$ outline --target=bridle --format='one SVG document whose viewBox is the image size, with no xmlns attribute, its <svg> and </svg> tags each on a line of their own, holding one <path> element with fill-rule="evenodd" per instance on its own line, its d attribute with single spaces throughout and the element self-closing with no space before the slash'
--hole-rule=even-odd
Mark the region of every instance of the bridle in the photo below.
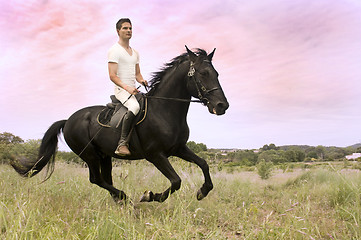
<svg viewBox="0 0 361 240">
<path fill-rule="evenodd" d="M 190 66 L 189 70 L 187 74 L 189 80 L 193 80 L 195 84 L 199 100 L 192 100 L 176 98 L 172 98 L 153 96 L 151 96 L 143 95 L 147 98 L 160 99 L 165 100 L 169 100 L 183 102 L 195 102 L 200 103 L 205 106 L 210 102 L 206 96 L 211 92 L 219 89 L 219 87 L 215 87 L 209 90 L 205 87 L 201 81 L 195 77 L 196 70 L 194 66 L 196 64 L 192 61 L 190 61 Z M 208 60 L 203 60 L 206 62 L 211 62 Z M 145 89 L 148 91 L 146 86 Z"/>
<path fill-rule="evenodd" d="M 190 68 L 187 75 L 188 75 L 189 79 L 194 81 L 197 90 L 197 94 L 199 99 L 202 104 L 206 106 L 209 102 L 208 98 L 205 97 L 211 92 L 219 89 L 219 87 L 215 87 L 211 89 L 208 90 L 199 79 L 196 78 L 195 75 L 196 70 L 194 66 L 196 64 L 192 61 L 190 61 Z M 203 61 L 210 62 L 209 60 L 205 60 Z"/>
</svg>

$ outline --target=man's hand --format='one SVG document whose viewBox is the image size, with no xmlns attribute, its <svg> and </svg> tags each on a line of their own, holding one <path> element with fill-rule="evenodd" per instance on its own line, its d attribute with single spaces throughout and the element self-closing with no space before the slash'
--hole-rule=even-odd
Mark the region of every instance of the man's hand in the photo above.
<svg viewBox="0 0 361 240">
<path fill-rule="evenodd" d="M 144 80 L 140 83 L 144 86 L 148 86 L 148 82 L 147 81 L 143 79 Z"/>
<path fill-rule="evenodd" d="M 124 89 L 128 92 L 133 95 L 135 95 L 140 92 L 139 91 L 137 88 L 129 86 L 126 86 Z"/>
</svg>

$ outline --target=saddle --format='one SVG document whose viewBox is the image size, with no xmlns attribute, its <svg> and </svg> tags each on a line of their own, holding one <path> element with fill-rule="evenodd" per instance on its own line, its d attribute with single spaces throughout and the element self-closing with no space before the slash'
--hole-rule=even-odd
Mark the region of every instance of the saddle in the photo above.
<svg viewBox="0 0 361 240">
<path fill-rule="evenodd" d="M 128 110 L 115 96 L 116 95 L 112 95 L 110 96 L 111 102 L 107 104 L 105 108 L 98 114 L 97 119 L 98 124 L 99 124 L 104 127 L 113 128 L 119 129 L 120 125 L 125 114 Z M 140 110 L 135 119 L 136 125 L 140 124 L 145 118 L 147 109 L 147 99 L 143 96 L 144 95 L 140 93 L 136 95 L 135 96 L 138 101 L 140 106 Z"/>
</svg>

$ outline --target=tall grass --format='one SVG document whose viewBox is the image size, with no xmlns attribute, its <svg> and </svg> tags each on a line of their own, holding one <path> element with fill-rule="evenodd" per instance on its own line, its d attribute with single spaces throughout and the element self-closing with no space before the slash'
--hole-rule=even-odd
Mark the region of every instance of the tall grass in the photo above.
<svg viewBox="0 0 361 240">
<path fill-rule="evenodd" d="M 0 239 L 361 239 L 360 221 L 361 207 L 361 173 L 356 170 L 341 171 L 320 169 L 305 170 L 295 169 L 292 174 L 274 173 L 269 180 L 261 180 L 257 173 L 237 171 L 230 173 L 226 171 L 219 171 L 215 168 L 211 169 L 215 189 L 202 201 L 196 201 L 196 192 L 203 183 L 201 170 L 184 162 L 173 162 L 175 168 L 183 180 L 181 189 L 175 193 L 164 203 L 139 203 L 140 196 L 146 190 L 160 192 L 169 187 L 169 182 L 152 166 L 146 162 L 142 161 L 116 167 L 113 172 L 114 184 L 127 193 L 134 203 L 126 205 L 116 204 L 105 190 L 89 183 L 88 178 L 88 170 L 74 165 L 58 164 L 52 177 L 41 185 L 41 176 L 23 180 L 9 166 L 0 166 Z"/>
</svg>

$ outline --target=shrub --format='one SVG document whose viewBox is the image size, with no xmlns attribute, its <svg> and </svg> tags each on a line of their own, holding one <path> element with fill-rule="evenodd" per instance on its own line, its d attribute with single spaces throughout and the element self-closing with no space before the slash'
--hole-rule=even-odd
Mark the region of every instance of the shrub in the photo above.
<svg viewBox="0 0 361 240">
<path fill-rule="evenodd" d="M 271 174 L 273 167 L 273 163 L 271 162 L 266 162 L 265 160 L 261 160 L 257 165 L 257 171 L 262 180 L 268 179 L 271 175 Z"/>
</svg>

